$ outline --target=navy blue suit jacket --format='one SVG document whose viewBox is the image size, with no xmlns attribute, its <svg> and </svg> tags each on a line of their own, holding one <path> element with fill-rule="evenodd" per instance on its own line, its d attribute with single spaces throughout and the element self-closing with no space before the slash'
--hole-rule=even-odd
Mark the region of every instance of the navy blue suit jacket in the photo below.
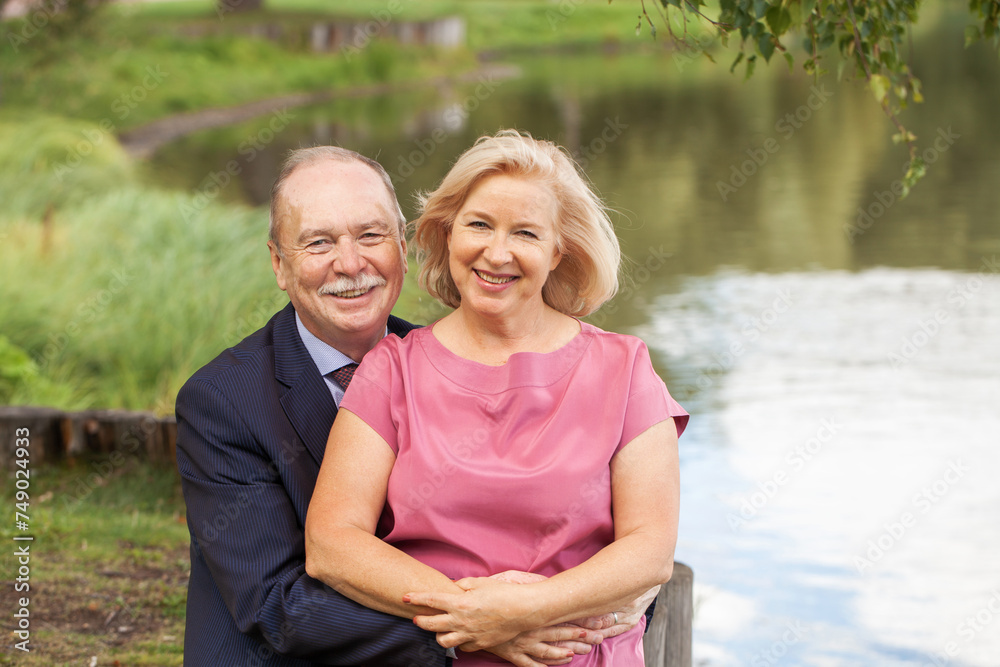
<svg viewBox="0 0 1000 667">
<path fill-rule="evenodd" d="M 177 454 L 191 536 L 191 569 L 186 618 L 185 665 L 191 667 L 352 665 L 445 666 L 448 662 L 433 635 L 417 628 L 411 621 L 374 611 L 351 601 L 305 573 L 304 522 L 336 409 L 328 388 L 304 346 L 296 329 L 295 312 L 290 303 L 263 327 L 195 373 L 178 394 L 176 409 L 178 428 Z M 402 336 L 415 327 L 392 316 L 388 322 L 389 332 Z"/>
</svg>

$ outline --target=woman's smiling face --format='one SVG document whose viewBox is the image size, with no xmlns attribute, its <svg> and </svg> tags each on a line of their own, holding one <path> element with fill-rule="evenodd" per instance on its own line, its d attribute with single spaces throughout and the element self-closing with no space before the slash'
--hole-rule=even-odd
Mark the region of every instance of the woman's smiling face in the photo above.
<svg viewBox="0 0 1000 667">
<path fill-rule="evenodd" d="M 461 307 L 470 309 L 479 315 L 492 318 L 515 318 L 522 315 L 535 315 L 543 306 L 542 289 L 550 273 L 559 263 L 561 256 L 557 246 L 557 200 L 548 187 L 536 183 L 531 177 L 497 175 L 484 178 L 470 192 L 458 213 L 448 237 L 449 263 L 451 275 L 461 296 Z"/>
</svg>

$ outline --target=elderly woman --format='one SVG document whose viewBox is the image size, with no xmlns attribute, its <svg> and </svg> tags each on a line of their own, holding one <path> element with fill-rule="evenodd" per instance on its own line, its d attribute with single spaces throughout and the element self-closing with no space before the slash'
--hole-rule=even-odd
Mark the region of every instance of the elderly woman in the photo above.
<svg viewBox="0 0 1000 667">
<path fill-rule="evenodd" d="M 436 191 L 425 197 L 414 240 L 422 256 L 421 285 L 455 311 L 402 339 L 390 335 L 365 357 L 347 392 L 332 431 L 306 523 L 307 570 L 347 596 L 370 607 L 409 618 L 437 635 L 442 646 L 460 648 L 455 665 L 566 663 L 573 652 L 553 647 L 543 655 L 514 652 L 507 643 L 524 631 L 618 610 L 671 576 L 678 516 L 677 438 L 688 418 L 653 370 L 645 344 L 633 337 L 605 332 L 576 318 L 592 313 L 617 291 L 620 250 L 606 211 L 567 156 L 553 144 L 507 131 L 481 139 L 462 155 Z M 572 664 L 642 667 L 641 624 L 605 641 Z M 536 574 L 531 583 L 512 583 L 490 576 L 512 569 Z"/>
</svg>

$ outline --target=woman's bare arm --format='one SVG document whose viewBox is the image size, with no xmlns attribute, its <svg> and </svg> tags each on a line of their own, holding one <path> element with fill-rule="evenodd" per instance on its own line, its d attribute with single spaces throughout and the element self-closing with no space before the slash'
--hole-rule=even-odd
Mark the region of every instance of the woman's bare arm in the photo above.
<svg viewBox="0 0 1000 667">
<path fill-rule="evenodd" d="M 352 412 L 341 409 L 334 423 L 307 515 L 305 528 L 306 570 L 309 575 L 326 583 L 342 594 L 368 607 L 399 616 L 411 618 L 417 613 L 432 611 L 403 603 L 404 594 L 415 589 L 448 593 L 462 592 L 460 588 L 446 576 L 375 537 L 376 526 L 385 503 L 388 480 L 395 458 L 393 451 L 378 433 Z"/>
</svg>

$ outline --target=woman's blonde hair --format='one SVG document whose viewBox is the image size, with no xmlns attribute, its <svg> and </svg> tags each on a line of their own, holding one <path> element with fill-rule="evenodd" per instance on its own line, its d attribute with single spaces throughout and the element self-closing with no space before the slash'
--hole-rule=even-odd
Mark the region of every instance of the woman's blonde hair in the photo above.
<svg viewBox="0 0 1000 667">
<path fill-rule="evenodd" d="M 539 140 L 513 130 L 503 130 L 492 136 L 483 136 L 459 158 L 436 190 L 418 197 L 422 213 L 415 223 L 414 242 L 421 265 L 419 280 L 422 287 L 449 307 L 458 308 L 461 297 L 450 273 L 447 240 L 457 215 L 471 191 L 483 179 L 497 175 L 528 177 L 534 182 L 549 188 L 557 202 L 556 241 L 562 260 L 549 276 L 542 292 L 544 302 L 562 313 L 573 316 L 584 316 L 594 312 L 617 292 L 621 254 L 620 247 L 606 208 L 584 179 L 576 164 L 566 152 L 551 142 Z"/>
</svg>

